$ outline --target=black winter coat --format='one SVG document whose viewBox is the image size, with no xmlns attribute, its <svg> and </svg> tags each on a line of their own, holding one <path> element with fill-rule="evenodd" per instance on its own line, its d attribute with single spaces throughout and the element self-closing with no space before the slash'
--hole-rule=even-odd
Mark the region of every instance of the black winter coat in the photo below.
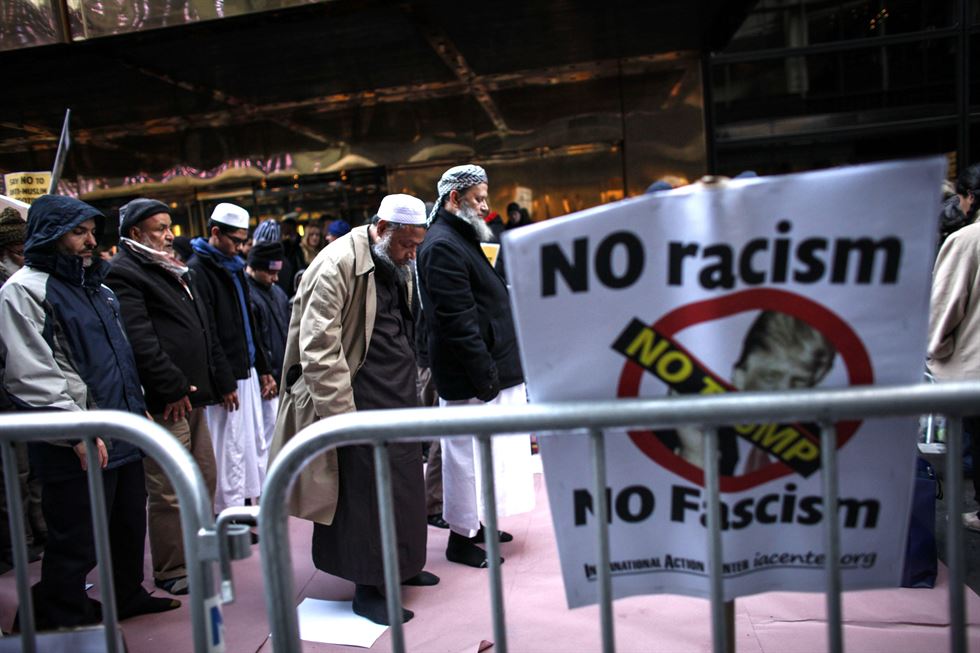
<svg viewBox="0 0 980 653">
<path fill-rule="evenodd" d="M 10 399 L 19 410 L 46 410 L 62 408 L 66 401 L 74 401 L 79 409 L 114 409 L 142 415 L 146 408 L 134 358 L 124 331 L 117 296 L 103 284 L 108 265 L 96 256 L 87 268 L 81 257 L 58 253 L 57 240 L 83 222 L 93 218 L 99 230 L 105 218 L 95 208 L 66 196 L 44 195 L 31 204 L 25 249 L 26 269 L 20 272 L 19 282 L 9 282 L 3 289 L 5 308 L 0 311 L 7 327 L 2 335 L 7 356 L 4 383 Z M 66 443 L 30 442 L 29 451 L 32 472 L 45 483 L 84 476 L 77 455 Z M 116 469 L 140 460 L 143 455 L 134 445 L 122 440 L 104 439 L 108 452 L 107 469 Z M 51 373 L 38 374 L 24 360 L 40 356 L 53 361 Z M 71 388 L 77 381 L 85 385 L 84 402 Z M 60 440 L 58 434 L 52 433 L 53 441 Z"/>
<path fill-rule="evenodd" d="M 286 294 L 276 283 L 267 288 L 252 278 L 248 277 L 253 307 L 253 312 L 257 320 L 256 329 L 259 335 L 259 342 L 264 351 L 277 383 L 281 381 L 283 364 L 290 317 L 290 303 Z"/>
<path fill-rule="evenodd" d="M 225 363 L 219 360 L 217 374 L 220 383 L 230 376 L 234 379 L 246 379 L 250 373 L 250 364 L 243 317 L 234 281 L 230 273 L 211 257 L 196 251 L 188 266 L 196 273 L 195 280 L 205 306 L 211 308 L 217 339 L 224 353 Z M 252 313 L 250 295 L 244 272 L 238 272 L 245 296 L 245 302 L 250 314 L 249 318 L 255 350 L 254 366 L 259 374 L 271 374 L 271 369 L 259 340 L 255 317 Z"/>
<path fill-rule="evenodd" d="M 495 382 L 504 390 L 524 381 L 506 283 L 490 265 L 471 225 L 440 208 L 419 250 L 417 265 L 422 302 L 428 334 L 429 363 L 439 396 L 448 400 L 465 400 L 484 394 Z"/>
<path fill-rule="evenodd" d="M 222 395 L 236 390 L 235 379 L 229 375 L 220 381 L 217 375 L 218 361 L 224 361 L 224 353 L 213 334 L 210 314 L 202 303 L 191 272 L 185 276 L 194 295 L 194 301 L 172 275 L 157 265 L 136 255 L 122 243 L 114 258 L 106 282 L 119 298 L 126 331 L 133 349 L 148 408 L 153 413 L 161 413 L 166 405 L 188 395 L 193 407 L 218 403 Z M 197 386 L 197 392 L 187 393 L 190 385 Z"/>
</svg>

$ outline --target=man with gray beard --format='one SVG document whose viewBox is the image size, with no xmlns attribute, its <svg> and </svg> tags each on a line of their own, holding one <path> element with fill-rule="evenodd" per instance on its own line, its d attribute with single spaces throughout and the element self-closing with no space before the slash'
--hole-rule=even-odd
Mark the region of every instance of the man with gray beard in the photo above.
<svg viewBox="0 0 980 653">
<path fill-rule="evenodd" d="M 480 244 L 492 240 L 492 232 L 483 219 L 488 213 L 488 179 L 482 166 L 464 165 L 448 169 L 437 184 L 439 196 L 433 208 L 429 232 L 419 252 L 418 269 L 420 296 L 425 318 L 431 371 L 442 405 L 489 404 L 505 405 L 526 403 L 524 380 L 506 282 L 492 267 Z M 451 530 L 446 552 L 449 561 L 479 568 L 487 567 L 486 552 L 478 545 L 486 539 L 482 525 L 486 510 L 480 497 L 480 455 L 474 439 L 442 439 L 443 515 Z M 493 463 L 498 516 L 528 512 L 535 505 L 529 436 L 525 434 L 493 438 Z M 498 535 L 501 543 L 514 539 L 502 530 Z"/>
<path fill-rule="evenodd" d="M 216 486 L 216 462 L 205 407 L 218 403 L 226 395 L 237 391 L 234 379 L 220 379 L 215 362 L 223 356 L 208 309 L 203 305 L 195 277 L 186 266 L 174 257 L 172 222 L 169 206 L 161 201 L 138 197 L 120 208 L 119 247 L 105 281 L 117 295 L 126 333 L 132 348 L 147 407 L 154 420 L 170 432 L 191 454 L 197 464 L 212 500 Z M 176 595 L 187 594 L 189 589 L 177 495 L 162 467 L 150 457 L 144 460 L 146 484 L 149 540 L 156 586 Z"/>
<path fill-rule="evenodd" d="M 284 364 L 283 388 L 272 449 L 273 458 L 293 434 L 318 419 L 358 410 L 417 407 L 413 317 L 411 311 L 412 279 L 408 268 L 426 234 L 424 202 L 408 195 L 388 195 L 382 201 L 374 224 L 357 228 L 329 244 L 315 258 L 301 280 L 291 314 Z M 332 450 L 310 462 L 294 486 L 290 512 L 314 522 L 312 553 L 314 564 L 319 570 L 355 582 L 354 612 L 380 624 L 390 624 L 383 592 L 384 578 L 372 448 L 363 444 Z M 439 578 L 422 570 L 426 559 L 427 528 L 420 442 L 389 444 L 400 579 L 407 585 L 435 585 Z M 414 614 L 406 609 L 400 619 L 407 622 Z"/>
</svg>

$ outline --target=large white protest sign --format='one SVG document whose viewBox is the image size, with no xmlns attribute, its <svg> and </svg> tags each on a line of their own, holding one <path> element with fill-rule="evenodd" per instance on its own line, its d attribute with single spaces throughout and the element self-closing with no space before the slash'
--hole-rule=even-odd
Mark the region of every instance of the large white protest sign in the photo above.
<svg viewBox="0 0 980 653">
<path fill-rule="evenodd" d="M 533 402 L 918 382 L 922 379 L 939 191 L 946 162 L 929 159 L 728 182 L 714 187 L 692 187 L 628 200 L 511 232 L 505 237 L 506 261 L 530 397 Z M 812 423 L 736 425 L 719 431 L 725 598 L 772 590 L 821 590 L 824 582 L 819 428 Z M 615 597 L 661 592 L 709 595 L 701 440 L 697 430 L 679 429 L 611 434 L 606 440 L 609 485 L 611 562 Z M 910 418 L 838 423 L 842 572 L 845 589 L 896 586 L 900 580 L 914 475 L 916 421 Z M 544 467 L 569 605 L 575 607 L 597 601 L 595 536 L 589 443 L 583 436 L 543 438 Z"/>
</svg>

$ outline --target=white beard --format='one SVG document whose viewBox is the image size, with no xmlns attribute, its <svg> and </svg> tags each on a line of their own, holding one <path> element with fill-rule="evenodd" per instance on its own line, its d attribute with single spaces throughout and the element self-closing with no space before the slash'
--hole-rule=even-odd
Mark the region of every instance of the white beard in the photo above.
<svg viewBox="0 0 980 653">
<path fill-rule="evenodd" d="M 407 282 L 410 273 L 407 265 L 397 265 L 390 257 L 389 252 L 392 235 L 392 231 L 388 231 L 382 236 L 371 246 L 373 254 L 379 259 L 389 265 L 396 273 L 398 279 L 403 283 Z"/>
<path fill-rule="evenodd" d="M 480 214 L 478 210 L 467 207 L 460 206 L 457 216 L 462 219 L 473 227 L 480 242 L 490 242 L 494 240 L 493 233 Z"/>
</svg>

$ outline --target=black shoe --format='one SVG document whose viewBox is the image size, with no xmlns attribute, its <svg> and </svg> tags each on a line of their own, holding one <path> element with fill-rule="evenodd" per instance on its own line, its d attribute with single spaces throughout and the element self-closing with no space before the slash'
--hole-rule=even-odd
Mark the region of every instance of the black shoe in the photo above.
<svg viewBox="0 0 980 653">
<path fill-rule="evenodd" d="M 474 538 L 470 538 L 451 531 L 448 542 L 446 552 L 446 556 L 449 561 L 477 568 L 488 568 L 488 562 L 486 551 L 478 546 L 474 543 Z M 501 557 L 499 562 L 503 564 L 505 558 Z"/>
<path fill-rule="evenodd" d="M 443 518 L 441 514 L 434 514 L 432 515 L 428 515 L 427 520 L 428 524 L 435 527 L 443 529 L 449 529 L 449 523 Z"/>
<path fill-rule="evenodd" d="M 86 604 L 84 604 L 84 614 L 69 625 L 52 621 L 43 609 L 39 610 L 37 598 L 34 588 L 32 588 L 35 607 L 34 616 L 36 632 L 48 631 L 68 627 L 73 628 L 96 624 L 102 622 L 102 607 L 99 601 L 86 597 Z M 19 608 L 15 613 L 10 633 L 20 634 L 19 617 Z"/>
<path fill-rule="evenodd" d="M 154 597 L 144 591 L 135 599 L 127 602 L 120 603 L 118 610 L 118 616 L 119 620 L 124 620 L 136 616 L 163 612 L 179 608 L 181 606 L 181 602 L 175 599 L 162 597 Z"/>
<path fill-rule="evenodd" d="M 439 583 L 440 578 L 434 574 L 423 570 L 416 575 L 402 582 L 402 585 L 409 586 L 417 586 L 421 587 L 428 586 L 433 586 Z"/>
<path fill-rule="evenodd" d="M 505 531 L 498 530 L 498 539 L 500 543 L 505 543 L 513 541 L 513 535 Z M 485 543 L 485 529 L 482 523 L 480 528 L 473 540 L 476 543 Z"/>
</svg>

